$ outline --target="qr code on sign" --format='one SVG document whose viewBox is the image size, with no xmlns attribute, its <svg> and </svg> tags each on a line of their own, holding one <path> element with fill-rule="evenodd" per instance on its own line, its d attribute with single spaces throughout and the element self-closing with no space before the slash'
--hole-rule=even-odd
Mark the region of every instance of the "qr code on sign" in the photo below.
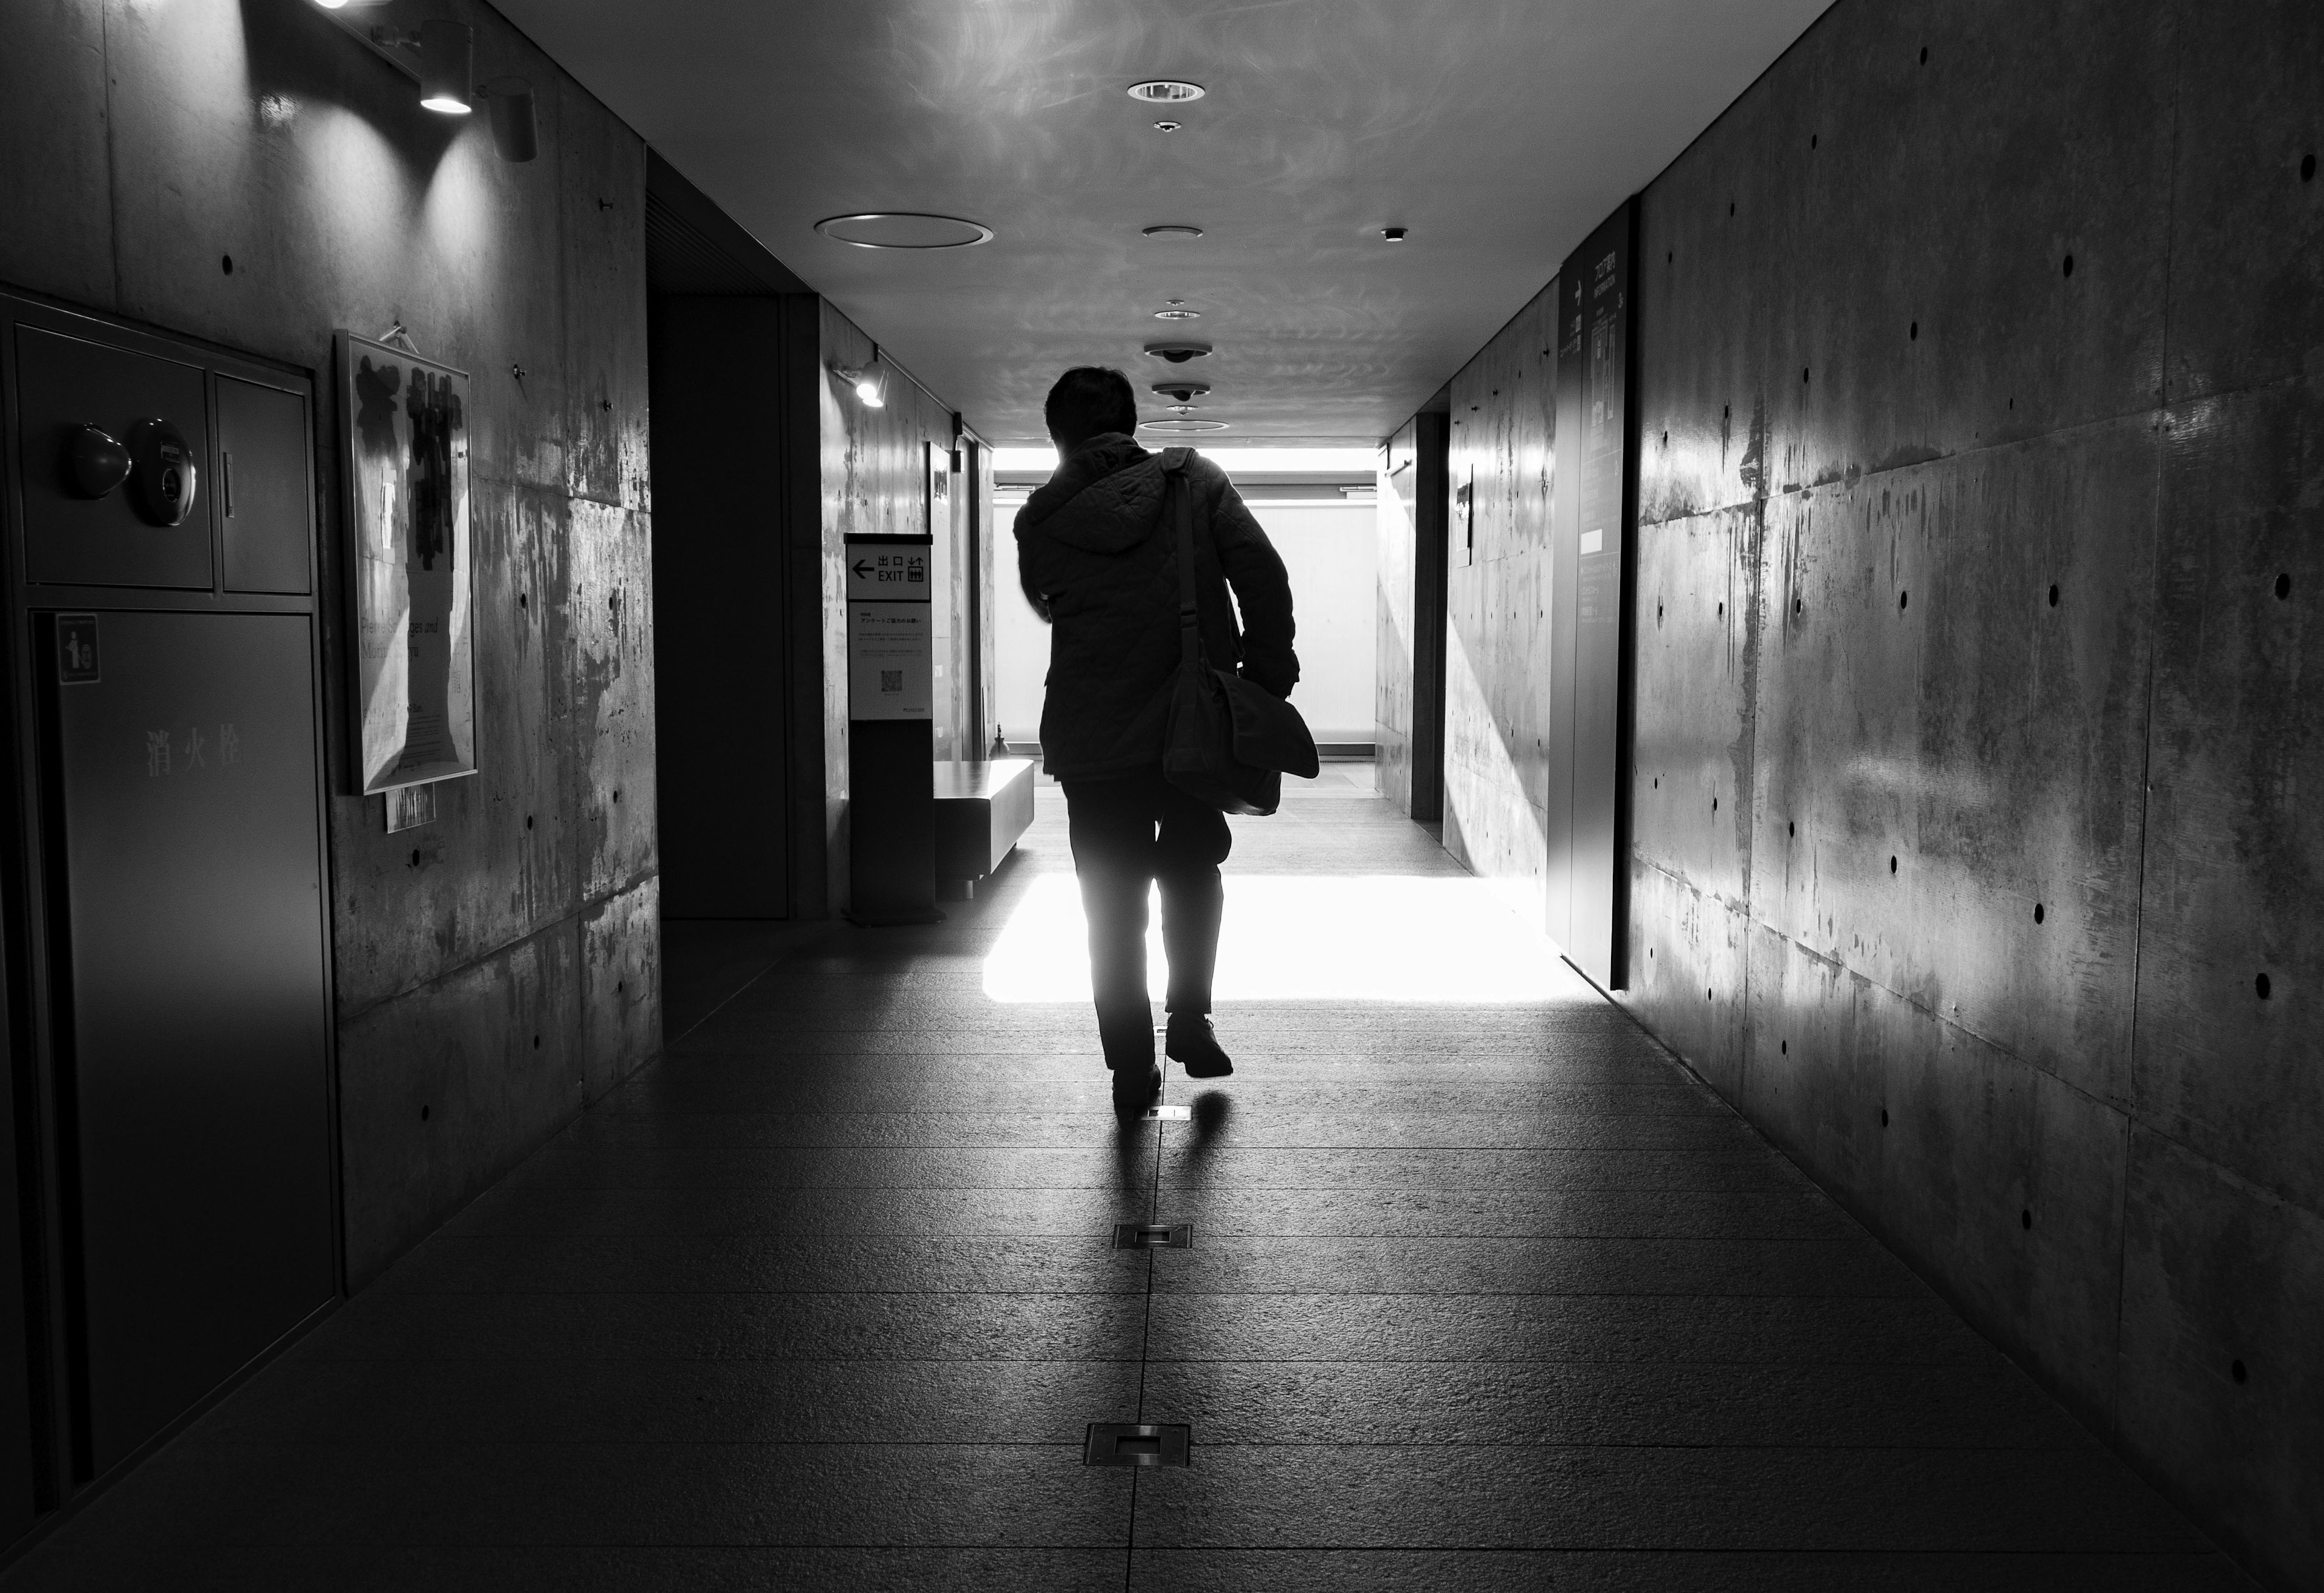
<svg viewBox="0 0 2324 1593">
<path fill-rule="evenodd" d="M 880 670 L 880 691 L 883 694 L 896 693 L 900 694 L 903 690 L 903 671 L 899 669 L 889 670 Z"/>
</svg>

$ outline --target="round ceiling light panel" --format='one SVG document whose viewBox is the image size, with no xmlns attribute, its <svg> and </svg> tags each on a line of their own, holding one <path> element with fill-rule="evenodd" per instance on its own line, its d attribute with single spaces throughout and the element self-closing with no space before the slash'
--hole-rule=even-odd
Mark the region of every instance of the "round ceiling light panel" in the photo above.
<svg viewBox="0 0 2324 1593">
<path fill-rule="evenodd" d="M 1150 79 L 1132 84 L 1127 91 L 1130 97 L 1143 103 L 1161 105 L 1179 105 L 1203 97 L 1206 91 L 1203 86 L 1185 80 Z"/>
<path fill-rule="evenodd" d="M 1144 351 L 1148 355 L 1163 359 L 1174 364 L 1185 363 L 1193 359 L 1208 355 L 1213 351 L 1209 344 L 1184 342 L 1163 342 L 1146 345 Z"/>
<path fill-rule="evenodd" d="M 1219 431 L 1229 428 L 1229 423 L 1222 421 L 1179 419 L 1140 422 L 1139 430 L 1156 433 L 1177 435 Z"/>
<path fill-rule="evenodd" d="M 1205 232 L 1199 226 L 1182 224 L 1166 224 L 1148 226 L 1142 229 L 1142 235 L 1149 238 L 1167 239 L 1191 239 L 1203 237 Z"/>
<path fill-rule="evenodd" d="M 1200 318 L 1202 312 L 1185 308 L 1166 308 L 1153 312 L 1155 318 L 1167 320 L 1182 321 Z"/>
<path fill-rule="evenodd" d="M 861 247 L 881 249 L 923 250 L 972 246 L 990 241 L 995 235 L 990 227 L 962 218 L 916 213 L 861 213 L 826 218 L 815 224 L 815 231 L 834 240 Z"/>
</svg>

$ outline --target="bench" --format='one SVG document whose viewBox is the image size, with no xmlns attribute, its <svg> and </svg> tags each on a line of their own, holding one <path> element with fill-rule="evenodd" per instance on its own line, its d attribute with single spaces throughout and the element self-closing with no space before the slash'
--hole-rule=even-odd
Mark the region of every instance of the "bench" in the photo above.
<svg viewBox="0 0 2324 1593">
<path fill-rule="evenodd" d="M 936 877 L 941 893 L 950 899 L 970 899 L 975 881 L 991 875 L 1032 823 L 1034 812 L 1035 763 L 1029 759 L 1010 758 L 983 762 L 938 762 L 934 766 Z"/>
</svg>

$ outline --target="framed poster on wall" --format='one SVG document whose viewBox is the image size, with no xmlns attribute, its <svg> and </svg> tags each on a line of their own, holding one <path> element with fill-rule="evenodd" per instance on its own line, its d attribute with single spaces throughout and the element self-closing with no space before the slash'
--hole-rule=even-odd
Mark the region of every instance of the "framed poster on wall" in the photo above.
<svg viewBox="0 0 2324 1593">
<path fill-rule="evenodd" d="M 350 582 L 355 752 L 357 790 L 364 795 L 475 772 L 475 702 L 469 503 L 468 375 L 402 349 L 342 330 L 336 333 Z"/>
<path fill-rule="evenodd" d="M 930 439 L 924 442 L 925 504 L 926 513 L 922 534 L 936 537 L 948 537 L 951 526 L 951 493 L 952 456 L 950 450 Z"/>
</svg>

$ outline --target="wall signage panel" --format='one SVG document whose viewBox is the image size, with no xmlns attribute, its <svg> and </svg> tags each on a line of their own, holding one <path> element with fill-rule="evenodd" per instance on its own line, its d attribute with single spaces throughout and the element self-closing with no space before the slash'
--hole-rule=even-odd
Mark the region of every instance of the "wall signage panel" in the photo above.
<svg viewBox="0 0 2324 1593">
<path fill-rule="evenodd" d="M 1637 433 L 1628 359 L 1634 344 L 1637 202 L 1634 198 L 1600 226 L 1561 269 L 1558 291 L 1557 362 L 1558 524 L 1559 575 L 1572 572 L 1573 600 L 1558 607 L 1572 627 L 1571 711 L 1572 780 L 1563 933 L 1552 924 L 1570 962 L 1604 989 L 1626 984 L 1631 672 L 1630 594 L 1634 585 Z"/>
<path fill-rule="evenodd" d="M 940 916 L 935 907 L 933 539 L 927 537 L 849 536 L 844 544 L 849 701 L 850 918 L 863 924 L 926 923 Z"/>
</svg>

